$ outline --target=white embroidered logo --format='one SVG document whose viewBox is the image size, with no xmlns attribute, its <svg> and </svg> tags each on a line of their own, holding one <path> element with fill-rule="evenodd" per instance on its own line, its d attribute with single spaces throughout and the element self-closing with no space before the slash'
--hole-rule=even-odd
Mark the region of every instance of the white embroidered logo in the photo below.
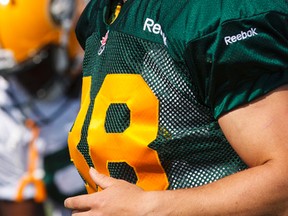
<svg viewBox="0 0 288 216">
<path fill-rule="evenodd" d="M 167 46 L 167 39 L 165 34 L 162 30 L 162 28 L 160 24 L 156 23 L 155 22 L 155 21 L 150 18 L 146 18 L 143 28 L 143 31 L 149 30 L 148 31 L 154 34 L 159 34 L 161 35 L 163 39 L 163 43 Z"/>
<path fill-rule="evenodd" d="M 253 37 L 259 34 L 255 31 L 258 29 L 254 28 L 252 28 L 250 29 L 249 30 L 245 32 L 241 31 L 240 33 L 236 35 L 228 36 L 224 37 L 224 41 L 226 45 L 229 45 L 239 41 L 242 40 L 249 39 L 247 38 Z"/>
</svg>

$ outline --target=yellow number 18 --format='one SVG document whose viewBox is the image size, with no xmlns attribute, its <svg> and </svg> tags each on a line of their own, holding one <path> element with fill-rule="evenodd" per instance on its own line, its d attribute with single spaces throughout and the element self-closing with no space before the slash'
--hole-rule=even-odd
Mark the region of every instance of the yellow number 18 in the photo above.
<svg viewBox="0 0 288 216">
<path fill-rule="evenodd" d="M 137 185 L 146 190 L 162 190 L 167 188 L 168 184 L 167 178 L 159 159 L 157 152 L 147 146 L 157 138 L 159 111 L 159 102 L 157 98 L 140 75 L 134 74 L 108 74 L 105 79 L 95 99 L 91 120 L 89 124 L 87 140 L 90 156 L 94 165 L 99 172 L 109 175 L 108 166 L 109 162 L 117 163 L 118 162 L 125 162 L 134 169 L 137 177 Z M 85 118 L 90 102 L 91 77 L 84 77 L 83 82 L 83 95 L 81 108 L 68 139 L 71 157 L 75 165 L 83 177 L 87 182 L 87 188 L 88 192 L 96 191 L 94 185 L 88 174 L 89 167 L 82 154 L 76 149 L 81 139 L 81 133 Z M 105 126 L 106 113 L 110 105 L 115 103 L 126 104 L 130 111 L 130 125 L 123 133 L 106 133 Z"/>
</svg>

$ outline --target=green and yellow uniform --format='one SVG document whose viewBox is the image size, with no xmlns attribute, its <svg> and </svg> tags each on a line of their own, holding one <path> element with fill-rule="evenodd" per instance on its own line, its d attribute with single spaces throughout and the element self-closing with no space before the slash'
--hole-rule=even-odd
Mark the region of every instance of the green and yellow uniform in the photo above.
<svg viewBox="0 0 288 216">
<path fill-rule="evenodd" d="M 69 135 L 70 156 L 81 175 L 87 183 L 89 193 L 97 189 L 88 173 L 88 168 L 92 166 L 102 173 L 134 183 L 146 190 L 157 190 L 195 187 L 209 183 L 247 168 L 245 164 L 231 147 L 218 124 L 217 119 L 222 115 L 263 95 L 288 82 L 288 0 L 244 0 L 240 1 L 222 0 L 211 1 L 129 0 L 124 4 L 116 20 L 109 24 L 111 13 L 118 3 L 105 0 L 91 0 L 80 18 L 76 31 L 80 43 L 85 50 L 82 103 L 81 108 Z"/>
</svg>

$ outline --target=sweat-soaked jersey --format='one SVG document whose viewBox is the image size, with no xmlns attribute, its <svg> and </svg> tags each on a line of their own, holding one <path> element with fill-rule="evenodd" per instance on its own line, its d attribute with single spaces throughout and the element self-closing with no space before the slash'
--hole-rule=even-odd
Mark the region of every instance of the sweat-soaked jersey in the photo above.
<svg viewBox="0 0 288 216">
<path fill-rule="evenodd" d="M 81 108 L 69 135 L 69 145 L 71 158 L 86 183 L 88 192 L 96 191 L 97 187 L 88 174 L 89 167 L 95 167 L 99 172 L 134 183 L 146 190 L 158 190 L 197 187 L 217 180 L 247 168 L 245 164 L 231 147 L 218 124 L 217 119 L 222 115 L 263 95 L 288 82 L 288 0 L 245 0 L 241 1 L 229 0 L 174 1 L 168 0 L 128 0 L 123 6 L 118 17 L 112 24 L 108 24 L 114 3 L 106 0 L 91 0 L 78 22 L 76 32 L 80 43 L 85 50 L 85 58 L 83 64 L 83 87 Z"/>
</svg>

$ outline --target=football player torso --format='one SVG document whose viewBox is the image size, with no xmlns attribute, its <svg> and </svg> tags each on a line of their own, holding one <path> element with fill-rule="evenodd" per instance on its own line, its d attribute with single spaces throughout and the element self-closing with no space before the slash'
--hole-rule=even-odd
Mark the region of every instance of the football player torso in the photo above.
<svg viewBox="0 0 288 216">
<path fill-rule="evenodd" d="M 227 2 L 224 7 L 220 1 L 181 1 L 175 2 L 168 0 L 128 0 L 123 6 L 118 18 L 110 25 L 103 20 L 108 20 L 111 5 L 106 5 L 105 0 L 91 1 L 82 15 L 77 28 L 78 38 L 85 50 L 83 77 L 83 87 L 81 108 L 69 135 L 69 146 L 71 159 L 85 181 L 89 193 L 98 189 L 89 176 L 89 167 L 95 167 L 99 172 L 134 183 L 146 190 L 158 190 L 194 187 L 209 183 L 246 168 L 245 164 L 234 151 L 226 139 L 217 122 L 217 118 L 224 113 L 259 96 L 281 84 L 280 81 L 269 85 L 262 92 L 252 89 L 249 93 L 249 99 L 241 97 L 243 86 L 234 87 L 233 85 L 239 78 L 246 79 L 246 75 L 237 73 L 244 69 L 239 67 L 230 78 L 226 66 L 231 64 L 231 56 L 221 53 L 222 49 L 231 54 L 233 49 L 246 46 L 235 43 L 257 40 L 260 32 L 255 24 L 248 25 L 250 19 L 262 11 L 251 11 L 256 8 L 255 3 L 243 13 L 236 13 L 236 18 L 223 11 L 223 7 L 231 9 Z M 244 13 L 248 21 L 242 24 L 241 17 Z M 261 23 L 262 17 L 258 17 L 254 23 Z M 284 76 L 284 82 L 288 82 L 287 70 Z M 242 34 L 242 40 L 237 40 L 237 33 Z M 272 73 L 270 77 L 277 77 L 281 75 Z M 284 1 L 279 1 L 278 5 L 285 4 Z M 231 25 L 229 21 L 237 19 Z M 261 9 L 269 14 L 268 9 Z M 245 86 L 251 83 L 245 81 Z M 236 39 L 232 36 L 236 33 Z"/>
</svg>

